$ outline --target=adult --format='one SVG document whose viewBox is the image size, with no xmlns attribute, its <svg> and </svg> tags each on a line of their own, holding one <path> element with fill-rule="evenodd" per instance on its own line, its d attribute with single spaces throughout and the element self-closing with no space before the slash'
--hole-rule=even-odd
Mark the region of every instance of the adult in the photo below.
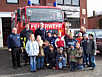
<svg viewBox="0 0 102 77">
<path fill-rule="evenodd" d="M 46 35 L 46 30 L 44 28 L 44 23 L 41 22 L 39 25 L 40 27 L 36 30 L 35 31 L 35 38 L 37 38 L 37 35 L 40 35 L 43 41 L 45 41 Z"/>
<path fill-rule="evenodd" d="M 80 31 L 82 33 L 82 37 L 85 33 L 86 35 L 86 28 L 83 26 L 81 26 Z"/>
<path fill-rule="evenodd" d="M 12 32 L 8 37 L 8 41 L 7 39 L 8 45 L 8 50 L 11 51 L 12 58 L 12 62 L 13 68 L 21 67 L 20 66 L 20 46 L 21 48 L 20 40 L 20 36 L 21 35 L 17 34 L 17 30 L 18 29 L 14 28 L 13 27 Z"/>
<path fill-rule="evenodd" d="M 51 44 L 52 38 L 52 32 L 49 30 L 47 33 L 47 35 L 46 40 L 49 41 L 50 45 Z"/>
<path fill-rule="evenodd" d="M 33 34 L 33 31 L 31 29 L 30 31 L 29 24 L 28 22 L 25 26 L 25 28 L 21 31 L 20 35 L 21 41 L 21 46 L 23 49 L 23 58 L 25 62 L 25 64 L 26 66 L 29 60 L 28 56 L 25 49 L 26 43 L 28 41 L 30 34 Z"/>
<path fill-rule="evenodd" d="M 54 32 L 52 37 L 51 44 L 51 46 L 52 44 L 55 50 L 57 49 L 55 45 L 55 41 L 58 37 L 56 32 Z"/>
</svg>

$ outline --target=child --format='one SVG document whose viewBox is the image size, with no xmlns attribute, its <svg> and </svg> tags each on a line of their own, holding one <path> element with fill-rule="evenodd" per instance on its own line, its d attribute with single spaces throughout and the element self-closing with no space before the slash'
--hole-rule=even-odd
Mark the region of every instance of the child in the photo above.
<svg viewBox="0 0 102 77">
<path fill-rule="evenodd" d="M 50 50 L 49 47 L 49 42 L 46 40 L 45 39 L 44 45 L 44 49 L 45 59 L 45 63 L 47 67 L 48 65 L 48 54 Z"/>
<path fill-rule="evenodd" d="M 49 46 L 50 50 L 48 54 L 48 58 L 49 68 L 54 69 L 55 69 L 56 59 L 56 53 L 53 46 L 51 45 Z"/>
<path fill-rule="evenodd" d="M 36 72 L 36 56 L 38 56 L 39 52 L 39 46 L 37 41 L 35 41 L 35 39 L 34 34 L 31 34 L 30 36 L 30 40 L 27 41 L 26 47 L 26 51 L 28 55 L 29 57 L 30 55 L 30 64 L 31 72 Z"/>
<path fill-rule="evenodd" d="M 59 49 L 59 53 L 58 53 L 56 58 L 57 62 L 57 65 L 59 69 L 63 69 L 61 68 L 66 67 L 66 56 L 64 52 L 63 53 L 63 48 L 61 48 Z"/>
<path fill-rule="evenodd" d="M 95 49 L 96 49 L 94 40 L 93 39 L 93 35 L 91 34 L 88 35 L 89 37 L 87 50 L 89 53 L 89 66 L 93 67 L 92 68 L 93 71 L 96 65 L 95 62 Z"/>
<path fill-rule="evenodd" d="M 78 42 L 80 44 L 83 38 L 82 35 L 81 31 L 80 33 L 79 31 L 78 36 L 76 39 Z"/>
<path fill-rule="evenodd" d="M 43 40 L 42 40 L 40 35 L 37 35 L 37 41 L 39 45 L 39 54 L 37 58 L 37 65 L 38 69 L 43 69 L 44 67 L 44 55 L 45 57 L 43 46 Z"/>
<path fill-rule="evenodd" d="M 88 67 L 89 63 L 89 53 L 87 52 L 88 42 L 88 34 L 84 34 L 83 36 L 83 40 L 81 41 L 81 45 L 83 49 L 83 60 L 84 68 L 86 64 Z"/>
<path fill-rule="evenodd" d="M 70 71 L 74 71 L 76 69 L 77 63 L 76 55 L 77 53 L 75 50 L 74 46 L 72 45 L 71 44 L 69 51 L 69 59 L 70 67 Z"/>
<path fill-rule="evenodd" d="M 75 52 L 77 52 L 76 56 L 78 67 L 77 65 L 78 70 L 83 70 L 83 51 L 81 47 L 80 48 L 80 43 L 76 43 L 76 47 Z"/>
</svg>

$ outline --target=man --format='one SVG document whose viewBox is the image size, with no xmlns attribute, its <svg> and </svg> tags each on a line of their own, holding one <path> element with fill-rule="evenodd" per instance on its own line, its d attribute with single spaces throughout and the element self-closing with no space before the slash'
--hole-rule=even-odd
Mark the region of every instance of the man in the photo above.
<svg viewBox="0 0 102 77">
<path fill-rule="evenodd" d="M 29 59 L 27 54 L 25 50 L 26 43 L 29 38 L 29 35 L 34 33 L 33 32 L 33 31 L 30 30 L 28 22 L 25 26 L 25 29 L 21 31 L 20 35 L 21 41 L 21 46 L 23 49 L 23 54 L 24 54 L 23 58 L 25 61 L 25 65 L 27 65 Z"/>
<path fill-rule="evenodd" d="M 12 59 L 13 68 L 21 67 L 20 66 L 20 46 L 21 48 L 20 40 L 20 36 L 21 35 L 17 34 L 17 30 L 18 29 L 14 28 L 13 27 L 12 32 L 8 37 L 8 42 L 7 40 L 8 44 L 8 50 L 11 51 Z"/>
<path fill-rule="evenodd" d="M 47 33 L 46 40 L 49 41 L 50 45 L 51 44 L 52 38 L 52 32 L 49 30 Z"/>
<path fill-rule="evenodd" d="M 85 33 L 86 35 L 86 28 L 83 26 L 81 26 L 80 31 L 82 33 L 82 37 Z"/>
<path fill-rule="evenodd" d="M 40 24 L 40 28 L 38 28 L 35 32 L 35 37 L 37 37 L 37 35 L 40 35 L 43 41 L 45 41 L 46 35 L 46 30 L 44 28 L 44 23 L 40 23 L 39 26 Z"/>
</svg>

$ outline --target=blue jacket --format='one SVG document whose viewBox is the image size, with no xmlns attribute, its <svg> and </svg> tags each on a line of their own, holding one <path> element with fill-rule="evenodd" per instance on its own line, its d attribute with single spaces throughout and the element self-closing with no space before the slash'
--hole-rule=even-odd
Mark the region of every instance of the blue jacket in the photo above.
<svg viewBox="0 0 102 77">
<path fill-rule="evenodd" d="M 12 48 L 19 47 L 21 46 L 20 41 L 20 35 L 19 34 L 15 34 L 13 33 L 9 35 L 7 41 L 8 44 L 8 48 Z"/>
<path fill-rule="evenodd" d="M 55 40 L 59 37 L 55 37 L 53 36 L 51 41 L 51 45 L 55 46 L 53 47 L 56 48 L 55 44 Z"/>
<path fill-rule="evenodd" d="M 73 39 L 69 39 L 66 41 L 66 45 L 67 47 L 74 46 L 75 49 L 77 41 L 78 40 Z"/>
<path fill-rule="evenodd" d="M 88 42 L 87 38 L 86 41 L 84 38 L 81 43 L 81 47 L 82 46 L 84 52 L 88 51 L 87 50 Z"/>
</svg>

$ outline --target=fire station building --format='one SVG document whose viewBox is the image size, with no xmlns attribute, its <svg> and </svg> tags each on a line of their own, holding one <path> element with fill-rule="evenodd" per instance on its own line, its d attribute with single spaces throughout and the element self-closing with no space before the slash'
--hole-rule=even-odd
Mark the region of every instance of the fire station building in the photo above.
<svg viewBox="0 0 102 77">
<path fill-rule="evenodd" d="M 80 28 L 80 26 L 84 26 L 87 27 L 87 0 L 30 0 L 32 1 L 32 5 L 35 6 L 37 5 L 41 6 L 39 5 L 44 6 L 51 6 L 56 5 L 56 7 L 60 7 L 62 10 L 64 14 L 65 21 L 68 22 L 69 22 L 69 27 L 72 28 Z M 0 0 L 0 47 L 8 46 L 7 45 L 7 38 L 8 36 L 11 32 L 11 20 L 12 12 L 14 12 L 17 8 L 26 6 L 29 0 Z"/>
</svg>

